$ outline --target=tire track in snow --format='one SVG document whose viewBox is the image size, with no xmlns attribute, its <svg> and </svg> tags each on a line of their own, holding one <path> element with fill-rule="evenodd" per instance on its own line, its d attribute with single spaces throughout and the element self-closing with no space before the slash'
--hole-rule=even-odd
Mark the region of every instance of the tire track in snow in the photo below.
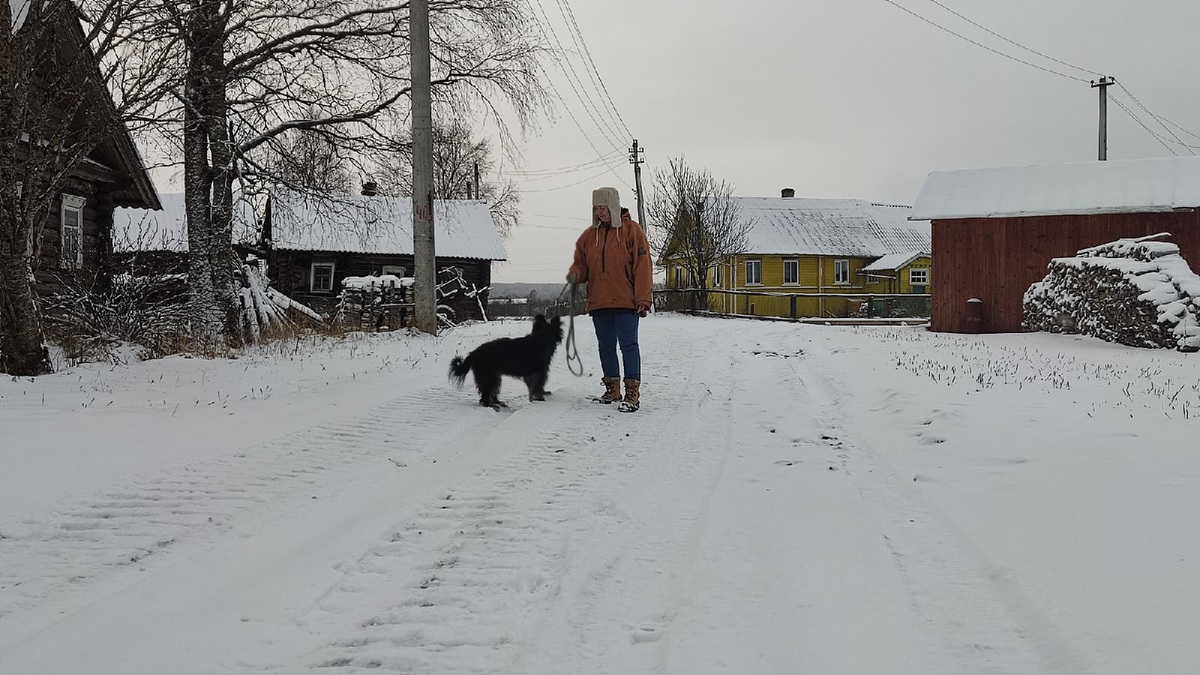
<svg viewBox="0 0 1200 675">
<path fill-rule="evenodd" d="M 57 618 L 107 592 L 136 581 L 136 575 L 230 533 L 288 511 L 299 502 L 334 492 L 365 470 L 396 470 L 409 462 L 435 459 L 459 447 L 464 439 L 502 423 L 503 418 L 481 409 L 470 415 L 462 415 L 461 396 L 454 392 L 424 392 L 387 401 L 375 408 L 334 423 L 320 425 L 213 459 L 138 479 L 111 491 L 71 503 L 44 517 L 0 525 L 0 617 L 0 641 L 36 630 L 43 621 Z M 445 429 L 455 430 L 446 438 Z"/>
<path fill-rule="evenodd" d="M 304 629 L 327 636 L 327 646 L 302 658 L 302 665 L 260 664 L 248 667 L 282 673 L 299 668 L 341 672 L 371 671 L 482 673 L 536 672 L 538 661 L 551 663 L 553 672 L 601 672 L 613 648 L 628 649 L 640 636 L 652 639 L 663 621 L 660 599 L 614 586 L 619 577 L 644 575 L 653 589 L 686 558 L 696 512 L 722 460 L 702 440 L 712 429 L 703 422 L 722 418 L 708 409 L 713 398 L 706 382 L 689 382 L 686 375 L 673 382 L 666 377 L 649 379 L 644 408 L 633 416 L 578 400 L 566 409 L 553 405 L 524 407 L 476 442 L 492 448 L 514 450 L 456 485 L 405 522 L 346 571 L 344 580 L 297 620 Z M 572 636 L 601 638 L 572 655 L 554 652 L 580 643 L 538 637 L 573 621 Z M 647 472 L 665 479 L 662 492 L 631 500 L 646 507 L 630 514 L 626 492 L 645 488 Z M 609 614 L 596 611 L 616 592 L 630 621 L 617 627 L 599 625 Z M 702 359 L 704 348 L 697 346 L 681 356 Z M 680 417 L 693 432 L 679 437 Z"/>
<path fill-rule="evenodd" d="M 833 376 L 811 362 L 790 364 L 803 386 L 813 390 L 813 400 L 827 401 L 821 414 L 828 428 L 824 439 L 839 458 L 840 465 L 864 500 L 876 506 L 880 529 L 915 610 L 926 621 L 928 633 L 942 641 L 949 656 L 962 667 L 955 672 L 1029 674 L 1033 673 L 1088 672 L 1089 664 L 1058 636 L 1053 624 L 1035 609 L 1018 586 L 993 562 L 947 516 L 923 500 L 918 489 L 902 479 L 879 452 L 856 440 L 840 404 L 848 399 Z"/>
</svg>

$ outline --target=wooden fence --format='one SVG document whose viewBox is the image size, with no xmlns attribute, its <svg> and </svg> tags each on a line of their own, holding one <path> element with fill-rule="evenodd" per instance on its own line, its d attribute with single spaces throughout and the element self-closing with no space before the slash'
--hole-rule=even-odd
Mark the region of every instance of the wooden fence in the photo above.
<svg viewBox="0 0 1200 675">
<path fill-rule="evenodd" d="M 767 291 L 739 291 L 716 289 L 660 289 L 654 291 L 655 311 L 677 311 L 682 310 L 703 311 L 722 314 L 781 317 L 795 319 L 808 317 L 825 318 L 926 318 L 930 316 L 931 294 L 831 293 L 787 293 Z"/>
</svg>

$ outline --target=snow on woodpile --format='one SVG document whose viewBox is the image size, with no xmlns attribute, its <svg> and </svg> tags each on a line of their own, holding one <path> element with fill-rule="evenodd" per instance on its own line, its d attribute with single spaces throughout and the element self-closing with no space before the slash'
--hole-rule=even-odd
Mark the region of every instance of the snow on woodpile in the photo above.
<svg viewBox="0 0 1200 675">
<path fill-rule="evenodd" d="M 1079 251 L 1075 257 L 1052 259 L 1047 277 L 1029 287 L 1024 298 L 1024 325 L 1027 330 L 1079 333 L 1130 346 L 1143 347 L 1167 347 L 1190 351 L 1200 349 L 1200 276 L 1193 272 L 1176 245 L 1157 240 L 1169 235 L 1159 234 L 1139 239 L 1124 239 Z"/>
<path fill-rule="evenodd" d="M 360 290 L 371 289 L 396 288 L 412 286 L 415 281 L 413 277 L 400 277 L 388 274 L 377 276 L 358 276 L 346 277 L 342 282 L 343 288 Z"/>
</svg>

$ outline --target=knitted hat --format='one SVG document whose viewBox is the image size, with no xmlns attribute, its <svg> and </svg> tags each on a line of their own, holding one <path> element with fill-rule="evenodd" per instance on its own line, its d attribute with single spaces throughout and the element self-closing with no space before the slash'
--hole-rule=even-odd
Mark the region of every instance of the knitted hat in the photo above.
<svg viewBox="0 0 1200 675">
<path fill-rule="evenodd" d="M 617 189 L 610 187 L 604 187 L 593 190 L 592 197 L 593 206 L 607 206 L 611 215 L 611 227 L 616 228 L 621 227 L 622 222 L 620 201 Z M 592 227 L 596 228 L 603 224 L 593 212 L 592 217 Z"/>
</svg>

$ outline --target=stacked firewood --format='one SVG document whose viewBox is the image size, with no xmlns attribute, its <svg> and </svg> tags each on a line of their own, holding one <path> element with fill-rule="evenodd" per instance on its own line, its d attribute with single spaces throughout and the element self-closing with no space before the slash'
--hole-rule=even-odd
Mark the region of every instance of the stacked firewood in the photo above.
<svg viewBox="0 0 1200 675">
<path fill-rule="evenodd" d="M 1200 345 L 1200 278 L 1192 272 L 1174 244 L 1156 241 L 1156 237 L 1138 240 L 1127 239 L 1080 251 L 1077 257 L 1052 259 L 1047 277 L 1029 287 L 1024 297 L 1024 326 L 1026 330 L 1085 334 L 1126 346 L 1176 348 L 1193 351 Z"/>
<path fill-rule="evenodd" d="M 386 275 L 381 277 L 348 277 L 344 281 L 337 313 L 337 324 L 346 330 L 363 331 L 394 330 L 412 325 L 412 285 L 397 277 Z"/>
</svg>

